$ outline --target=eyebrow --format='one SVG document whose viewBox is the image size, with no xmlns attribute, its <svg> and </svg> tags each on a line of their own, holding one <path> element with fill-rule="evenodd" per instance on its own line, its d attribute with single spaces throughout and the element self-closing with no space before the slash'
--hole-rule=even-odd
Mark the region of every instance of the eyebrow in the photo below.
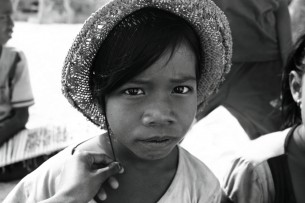
<svg viewBox="0 0 305 203">
<path fill-rule="evenodd" d="M 192 76 L 184 76 L 186 77 L 176 78 L 171 79 L 169 80 L 173 83 L 182 83 L 191 81 L 195 81 L 196 83 L 196 80 L 197 82 L 196 77 Z"/>
<path fill-rule="evenodd" d="M 182 76 L 184 77 L 172 78 L 171 77 L 170 82 L 173 83 L 182 83 L 190 81 L 195 81 L 196 83 L 196 77 L 192 76 Z M 132 79 L 126 83 L 140 84 L 144 84 L 149 83 L 149 80 L 144 78 L 145 79 L 141 78 L 143 79 Z"/>
</svg>

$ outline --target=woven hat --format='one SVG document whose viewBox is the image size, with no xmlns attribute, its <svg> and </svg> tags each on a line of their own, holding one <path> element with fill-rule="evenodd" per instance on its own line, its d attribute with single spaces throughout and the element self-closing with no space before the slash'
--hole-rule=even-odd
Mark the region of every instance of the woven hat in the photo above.
<svg viewBox="0 0 305 203">
<path fill-rule="evenodd" d="M 210 0 L 113 0 L 95 12 L 87 19 L 69 51 L 65 61 L 62 73 L 62 89 L 63 93 L 70 103 L 92 122 L 105 130 L 105 117 L 102 112 L 105 111 L 100 109 L 93 98 L 89 83 L 92 64 L 95 56 L 101 45 L 109 33 L 123 18 L 136 11 L 148 7 L 161 9 L 181 17 L 189 23 L 199 37 L 202 53 L 200 53 L 200 64 L 201 74 L 197 92 L 198 107 L 197 113 L 202 110 L 208 97 L 212 94 L 216 92 L 224 77 L 229 71 L 231 63 L 232 47 L 231 35 L 228 22 L 222 11 Z"/>
</svg>

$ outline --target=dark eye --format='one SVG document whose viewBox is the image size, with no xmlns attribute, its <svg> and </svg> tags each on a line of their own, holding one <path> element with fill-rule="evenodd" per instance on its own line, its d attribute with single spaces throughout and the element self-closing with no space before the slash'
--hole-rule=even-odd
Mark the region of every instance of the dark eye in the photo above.
<svg viewBox="0 0 305 203">
<path fill-rule="evenodd" d="M 189 92 L 191 89 L 189 87 L 185 86 L 178 86 L 174 88 L 172 92 L 173 93 L 181 94 L 185 94 Z"/>
<path fill-rule="evenodd" d="M 144 93 L 144 91 L 142 89 L 138 88 L 129 88 L 125 90 L 124 89 L 124 93 L 128 95 L 143 95 Z"/>
</svg>

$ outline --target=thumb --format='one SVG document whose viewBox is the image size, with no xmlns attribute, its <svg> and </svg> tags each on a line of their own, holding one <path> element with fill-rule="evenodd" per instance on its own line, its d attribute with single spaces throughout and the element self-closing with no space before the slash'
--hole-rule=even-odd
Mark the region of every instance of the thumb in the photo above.
<svg viewBox="0 0 305 203">
<path fill-rule="evenodd" d="M 119 173 L 122 167 L 121 166 L 118 162 L 113 162 L 111 163 L 107 166 L 96 170 L 96 174 L 99 176 L 100 176 L 101 179 L 105 180 L 109 178 L 109 177 Z"/>
<path fill-rule="evenodd" d="M 113 161 L 114 163 L 113 159 L 111 159 L 108 155 L 104 154 L 94 153 L 90 153 L 91 158 L 93 159 L 92 162 L 93 163 L 99 165 L 107 165 L 112 163 Z"/>
</svg>

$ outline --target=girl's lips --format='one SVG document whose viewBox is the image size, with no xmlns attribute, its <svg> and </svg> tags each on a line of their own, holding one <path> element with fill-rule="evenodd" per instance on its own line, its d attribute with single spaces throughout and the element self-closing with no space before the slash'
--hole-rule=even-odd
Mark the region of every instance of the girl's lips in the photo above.
<svg viewBox="0 0 305 203">
<path fill-rule="evenodd" d="M 173 137 L 165 136 L 155 136 L 157 137 L 153 137 L 146 139 L 145 139 L 141 141 L 148 142 L 164 142 L 175 139 Z"/>
<path fill-rule="evenodd" d="M 157 137 L 152 137 L 147 139 L 141 140 L 140 139 L 140 143 L 141 143 L 146 146 L 150 148 L 151 147 L 156 148 L 154 147 L 161 148 L 167 147 L 175 143 L 177 138 L 166 136 L 162 137 L 164 136 L 158 137 L 160 136 L 155 136 Z"/>
</svg>

